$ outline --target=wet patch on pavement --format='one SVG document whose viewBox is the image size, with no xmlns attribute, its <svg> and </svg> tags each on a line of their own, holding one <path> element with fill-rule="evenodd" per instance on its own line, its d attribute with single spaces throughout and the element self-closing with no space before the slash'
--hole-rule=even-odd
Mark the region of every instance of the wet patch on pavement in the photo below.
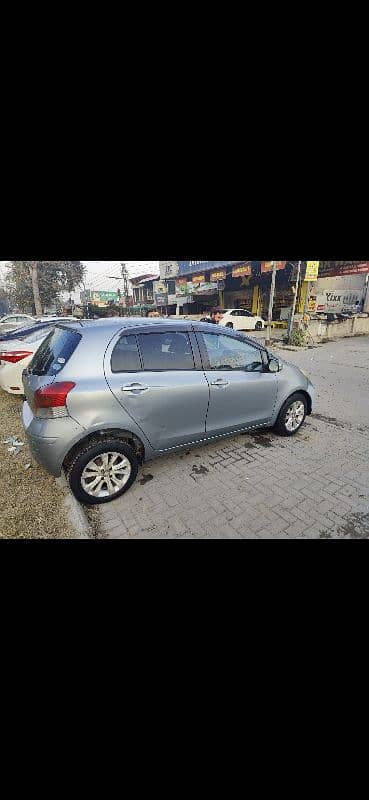
<svg viewBox="0 0 369 800">
<path fill-rule="evenodd" d="M 142 485 L 144 485 L 152 480 L 154 476 L 151 474 L 144 474 L 140 480 L 139 479 L 139 484 Z"/>
<path fill-rule="evenodd" d="M 252 437 L 256 446 L 258 444 L 264 447 L 273 447 L 273 445 L 277 440 L 270 435 L 263 432 L 257 432 L 252 434 Z"/>
<path fill-rule="evenodd" d="M 209 470 L 206 466 L 202 465 L 193 465 L 192 469 L 192 473 L 189 475 L 194 478 L 194 476 L 208 474 Z"/>
</svg>

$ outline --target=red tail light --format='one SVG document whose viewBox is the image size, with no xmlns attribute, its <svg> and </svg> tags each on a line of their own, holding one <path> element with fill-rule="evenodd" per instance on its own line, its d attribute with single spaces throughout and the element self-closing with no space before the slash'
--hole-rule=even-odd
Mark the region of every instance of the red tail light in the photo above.
<svg viewBox="0 0 369 800">
<path fill-rule="evenodd" d="M 5 361 L 9 363 L 17 363 L 29 356 L 34 354 L 33 352 L 25 351 L 21 351 L 0 351 L 0 360 Z"/>
<path fill-rule="evenodd" d="M 73 382 L 57 382 L 48 386 L 42 387 L 35 392 L 33 399 L 33 405 L 35 409 L 60 408 L 66 406 L 66 401 L 68 393 L 77 385 Z"/>
</svg>

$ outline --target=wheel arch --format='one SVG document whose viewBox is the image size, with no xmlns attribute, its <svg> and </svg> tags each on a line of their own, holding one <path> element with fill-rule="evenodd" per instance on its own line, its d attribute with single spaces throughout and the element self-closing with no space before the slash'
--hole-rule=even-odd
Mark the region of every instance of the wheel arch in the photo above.
<svg viewBox="0 0 369 800">
<path fill-rule="evenodd" d="M 312 399 L 307 391 L 303 389 L 298 388 L 291 392 L 285 397 L 283 401 L 279 406 L 276 415 L 277 419 L 283 407 L 288 400 L 296 394 L 300 394 L 303 395 L 307 403 L 307 415 L 310 415 L 312 412 Z"/>
<path fill-rule="evenodd" d="M 138 436 L 127 430 L 116 428 L 103 428 L 97 432 L 95 431 L 85 436 L 75 443 L 64 459 L 63 464 L 64 469 L 68 471 L 79 451 L 84 449 L 88 445 L 100 444 L 102 439 L 113 438 L 125 443 L 133 449 L 140 464 L 145 460 L 145 446 Z"/>
</svg>

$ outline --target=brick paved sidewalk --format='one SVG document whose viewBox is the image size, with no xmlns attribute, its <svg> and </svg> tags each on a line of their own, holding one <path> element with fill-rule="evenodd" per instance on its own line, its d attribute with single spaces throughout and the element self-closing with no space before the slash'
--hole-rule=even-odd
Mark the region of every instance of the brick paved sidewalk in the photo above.
<svg viewBox="0 0 369 800">
<path fill-rule="evenodd" d="M 243 435 L 147 463 L 141 470 L 136 484 L 122 497 L 100 509 L 101 529 L 104 538 L 332 538 L 365 538 L 369 536 L 369 463 L 367 434 L 343 429 L 334 424 L 311 417 L 298 435 L 289 439 L 280 438 L 270 432 Z"/>
<path fill-rule="evenodd" d="M 308 370 L 317 389 L 317 402 L 314 414 L 295 437 L 282 438 L 269 431 L 237 436 L 149 462 L 141 469 L 136 483 L 124 496 L 98 509 L 102 537 L 107 538 L 236 538 L 266 538 L 277 539 L 300 538 L 369 538 L 369 336 L 326 344 L 316 349 L 297 352 L 281 352 L 282 357 Z"/>
</svg>

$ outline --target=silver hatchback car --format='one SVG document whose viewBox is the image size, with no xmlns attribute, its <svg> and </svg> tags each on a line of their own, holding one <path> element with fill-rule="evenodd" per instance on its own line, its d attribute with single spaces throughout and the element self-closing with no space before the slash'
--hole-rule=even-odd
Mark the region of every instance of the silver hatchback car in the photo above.
<svg viewBox="0 0 369 800">
<path fill-rule="evenodd" d="M 57 325 L 43 342 L 23 375 L 25 402 L 23 406 L 23 423 L 34 457 L 52 475 L 59 476 L 64 468 L 68 474 L 71 489 L 78 500 L 86 504 L 106 503 L 122 494 L 131 486 L 143 461 L 181 448 L 252 429 L 274 427 L 278 433 L 287 436 L 297 432 L 312 409 L 315 389 L 299 369 L 274 357 L 256 341 L 240 333 L 215 325 L 197 322 L 130 318 L 112 318 L 66 326 Z"/>
</svg>

